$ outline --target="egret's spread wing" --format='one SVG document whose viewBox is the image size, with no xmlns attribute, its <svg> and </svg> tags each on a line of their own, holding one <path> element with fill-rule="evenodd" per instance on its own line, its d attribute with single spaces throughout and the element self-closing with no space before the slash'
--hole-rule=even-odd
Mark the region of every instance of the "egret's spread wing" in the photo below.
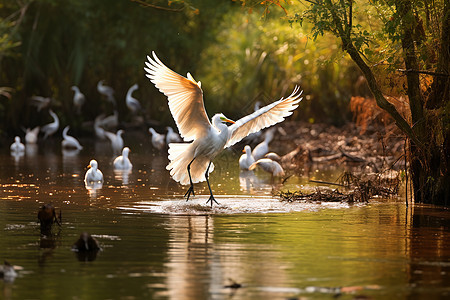
<svg viewBox="0 0 450 300">
<path fill-rule="evenodd" d="M 168 97 L 168 101 L 169 107 L 181 135 L 185 141 L 191 141 L 204 134 L 210 129 L 211 125 L 206 113 L 203 101 L 203 92 L 198 83 L 188 74 L 189 79 L 178 74 L 166 67 L 158 58 L 154 52 L 152 52 L 153 58 L 147 56 L 148 62 L 146 62 L 147 68 L 145 67 L 146 75 L 157 88 Z"/>
<path fill-rule="evenodd" d="M 294 91 L 288 98 L 284 99 L 283 98 L 271 104 L 261 108 L 253 113 L 238 120 L 232 125 L 228 127 L 229 135 L 227 143 L 224 147 L 230 147 L 241 140 L 248 135 L 259 131 L 282 121 L 287 117 L 291 115 L 293 110 L 298 107 L 298 103 L 303 99 L 300 97 L 303 91 L 299 91 L 299 87 L 295 87 Z"/>
</svg>

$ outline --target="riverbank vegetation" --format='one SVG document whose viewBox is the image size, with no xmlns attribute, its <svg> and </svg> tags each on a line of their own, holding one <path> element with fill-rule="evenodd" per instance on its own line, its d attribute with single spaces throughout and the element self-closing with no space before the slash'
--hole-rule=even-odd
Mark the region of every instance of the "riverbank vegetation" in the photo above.
<svg viewBox="0 0 450 300">
<path fill-rule="evenodd" d="M 364 128 L 374 121 L 397 126 L 399 134 L 407 138 L 407 157 L 413 180 L 415 201 L 450 206 L 449 165 L 449 62 L 450 18 L 448 1 L 438 0 L 431 4 L 427 1 L 379 0 L 369 1 L 221 1 L 195 0 L 189 1 L 141 0 L 119 1 L 97 0 L 15 0 L 0 2 L 0 134 L 3 138 L 23 133 L 22 128 L 30 128 L 47 123 L 50 118 L 47 110 L 38 111 L 29 103 L 32 96 L 51 97 L 50 106 L 60 118 L 62 124 L 70 126 L 77 135 L 93 135 L 92 122 L 98 114 L 110 114 L 116 108 L 123 126 L 131 117 L 124 100 L 128 88 L 138 82 L 139 88 L 134 95 L 143 104 L 142 115 L 147 124 L 166 125 L 172 122 L 165 97 L 150 85 L 143 71 L 145 56 L 153 50 L 172 68 L 183 74 L 190 73 L 203 83 L 206 107 L 209 112 L 221 111 L 233 119 L 252 111 L 256 102 L 268 103 L 283 96 L 297 84 L 304 90 L 304 100 L 291 119 L 312 123 L 323 122 L 340 126 L 354 120 Z M 98 80 L 103 80 L 116 91 L 117 107 L 113 108 L 96 91 Z M 77 85 L 87 98 L 80 115 L 74 114 L 72 85 Z"/>
</svg>

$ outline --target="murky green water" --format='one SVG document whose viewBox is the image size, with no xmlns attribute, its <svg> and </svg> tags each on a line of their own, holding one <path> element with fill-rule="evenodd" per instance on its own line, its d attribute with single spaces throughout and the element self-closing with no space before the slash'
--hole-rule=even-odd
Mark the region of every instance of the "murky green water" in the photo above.
<svg viewBox="0 0 450 300">
<path fill-rule="evenodd" d="M 240 176 L 237 166 L 237 154 L 229 153 L 218 159 L 215 170 L 210 179 L 220 205 L 211 210 L 204 206 L 207 199 L 207 189 L 204 183 L 197 186 L 197 197 L 187 203 L 181 198 L 186 189 L 171 181 L 165 168 L 166 156 L 153 153 L 146 139 L 141 143 L 129 143 L 134 167 L 131 174 L 115 174 L 112 169 L 113 156 L 108 144 L 91 144 L 84 140 L 85 149 L 78 153 L 62 153 L 57 140 L 15 160 L 5 149 L 0 155 L 0 258 L 22 267 L 13 283 L 0 282 L 2 299 L 331 299 L 342 291 L 341 300 L 363 296 L 375 299 L 445 299 L 450 297 L 450 212 L 428 207 L 406 208 L 401 201 L 378 202 L 363 206 L 299 204 L 295 205 L 280 203 L 272 196 L 271 178 L 262 174 Z M 41 237 L 37 222 L 37 211 L 40 205 L 51 202 L 62 212 L 63 228 L 54 228 L 53 238 Z M 96 237 L 103 249 L 93 261 L 82 261 L 69 249 L 82 231 L 88 231 Z M 84 173 L 91 157 L 97 159 L 107 181 L 99 191 L 88 191 L 83 184 Z M 292 176 L 284 188 L 294 189 L 307 182 L 307 177 Z M 337 172 L 312 170 L 312 178 L 332 180 Z M 243 285 L 238 289 L 224 288 L 233 281 Z"/>
</svg>

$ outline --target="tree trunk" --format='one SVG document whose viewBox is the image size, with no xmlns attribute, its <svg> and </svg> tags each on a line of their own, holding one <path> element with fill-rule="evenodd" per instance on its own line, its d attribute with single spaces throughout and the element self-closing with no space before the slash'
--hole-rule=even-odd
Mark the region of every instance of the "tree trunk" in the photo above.
<svg viewBox="0 0 450 300">
<path fill-rule="evenodd" d="M 331 13 L 336 30 L 343 44 L 343 48 L 351 57 L 361 70 L 366 78 L 370 89 L 376 99 L 377 105 L 388 113 L 393 118 L 397 125 L 409 138 L 409 157 L 414 193 L 414 203 L 426 203 L 446 206 L 450 206 L 450 189 L 449 160 L 450 139 L 449 126 L 444 113 L 440 110 L 435 117 L 426 109 L 425 104 L 420 88 L 419 65 L 415 51 L 414 30 L 415 18 L 412 8 L 412 2 L 408 0 L 396 0 L 396 9 L 400 12 L 402 35 L 402 45 L 406 70 L 407 82 L 407 92 L 410 103 L 412 122 L 412 128 L 398 112 L 394 106 L 387 101 L 378 85 L 370 67 L 364 61 L 352 42 L 348 29 L 349 25 L 339 17 L 331 1 L 325 0 L 331 9 Z M 449 21 L 449 1 L 445 1 L 443 17 L 441 48 L 439 62 L 447 65 L 438 67 L 438 71 L 448 75 L 450 22 Z M 435 97 L 430 105 L 441 110 L 448 109 L 449 77 L 445 75 L 446 81 L 441 78 L 433 82 L 431 95 Z M 440 98 L 446 94 L 448 98 Z"/>
<path fill-rule="evenodd" d="M 407 92 L 410 104 L 413 130 L 420 140 L 426 147 L 421 149 L 414 141 L 410 141 L 410 165 L 412 176 L 415 203 L 425 203 L 449 206 L 450 190 L 450 181 L 448 173 L 448 154 L 443 146 L 442 137 L 448 136 L 448 125 L 442 120 L 442 115 L 433 116 L 431 112 L 426 109 L 420 88 L 419 67 L 414 42 L 414 31 L 416 19 L 414 15 L 411 2 L 407 0 L 397 0 L 396 7 L 401 16 L 402 39 L 402 45 L 405 64 L 407 80 L 408 87 Z M 445 2 L 442 28 L 441 51 L 439 51 L 439 61 L 437 69 L 438 73 L 448 74 L 449 26 L 449 8 L 448 1 Z M 448 77 L 435 76 L 431 89 L 428 107 L 435 109 L 444 109 L 445 98 L 440 98 L 448 94 Z"/>
</svg>

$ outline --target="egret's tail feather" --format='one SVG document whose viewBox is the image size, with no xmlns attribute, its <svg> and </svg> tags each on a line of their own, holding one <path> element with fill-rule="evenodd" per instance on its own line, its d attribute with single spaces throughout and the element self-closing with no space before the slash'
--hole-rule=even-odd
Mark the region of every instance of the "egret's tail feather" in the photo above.
<svg viewBox="0 0 450 300">
<path fill-rule="evenodd" d="M 169 157 L 170 162 L 165 169 L 170 170 L 170 174 L 174 180 L 184 185 L 190 184 L 187 168 L 188 164 L 193 160 L 194 156 L 194 150 L 191 146 L 191 144 L 185 143 L 170 143 L 168 153 L 169 151 Z M 203 157 L 199 156 L 201 157 L 197 157 L 191 165 L 190 172 L 193 183 L 201 182 L 206 180 L 205 175 L 206 170 L 210 161 L 208 158 Z M 214 166 L 212 163 L 209 169 L 209 174 L 214 170 Z"/>
</svg>

